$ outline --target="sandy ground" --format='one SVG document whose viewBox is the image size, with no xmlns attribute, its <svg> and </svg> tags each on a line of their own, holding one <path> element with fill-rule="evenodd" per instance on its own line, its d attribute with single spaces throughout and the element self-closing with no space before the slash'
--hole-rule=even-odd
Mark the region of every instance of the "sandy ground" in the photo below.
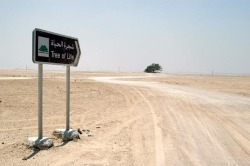
<svg viewBox="0 0 250 166">
<path fill-rule="evenodd" d="M 62 142 L 52 136 L 53 129 L 65 128 L 65 72 L 44 71 L 44 87 L 43 122 L 44 136 L 54 138 L 55 146 L 48 150 L 38 151 L 26 148 L 25 144 L 28 138 L 37 136 L 37 71 L 5 70 L 0 70 L 0 165 L 139 165 L 233 165 L 250 165 L 250 78 L 242 76 L 212 76 L 130 73 L 94 73 L 72 72 L 71 77 L 71 128 L 85 130 L 78 141 Z M 28 160 L 22 160 L 25 156 Z"/>
</svg>

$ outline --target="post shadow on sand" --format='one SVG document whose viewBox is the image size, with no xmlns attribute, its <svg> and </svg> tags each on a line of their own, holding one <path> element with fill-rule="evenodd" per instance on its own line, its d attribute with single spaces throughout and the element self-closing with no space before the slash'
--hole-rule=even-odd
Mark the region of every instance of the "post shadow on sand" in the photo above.
<svg viewBox="0 0 250 166">
<path fill-rule="evenodd" d="M 33 152 L 28 156 L 26 156 L 22 159 L 24 160 L 27 160 L 33 157 L 40 152 L 40 149 L 36 148 L 33 148 Z"/>
<path fill-rule="evenodd" d="M 62 147 L 69 143 L 69 141 L 62 141 L 62 144 L 55 146 L 56 147 Z"/>
<path fill-rule="evenodd" d="M 37 148 L 33 148 L 33 149 L 32 153 L 28 156 L 26 156 L 22 159 L 25 160 L 29 160 L 30 159 L 39 153 L 41 150 Z M 53 147 L 62 147 L 69 143 L 69 141 L 61 141 L 63 142 L 59 145 Z"/>
</svg>

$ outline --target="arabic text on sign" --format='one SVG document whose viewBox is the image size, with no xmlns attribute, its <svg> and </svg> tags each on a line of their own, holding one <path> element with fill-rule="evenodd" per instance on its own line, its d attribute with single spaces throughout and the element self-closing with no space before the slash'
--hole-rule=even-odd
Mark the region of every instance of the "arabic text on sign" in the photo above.
<svg viewBox="0 0 250 166">
<path fill-rule="evenodd" d="M 60 47 L 61 48 L 65 48 L 67 50 L 74 50 L 75 49 L 73 43 L 72 46 L 66 44 L 68 43 L 62 41 L 60 42 L 59 43 L 54 40 L 51 40 L 51 46 L 54 46 L 54 48 Z"/>
</svg>

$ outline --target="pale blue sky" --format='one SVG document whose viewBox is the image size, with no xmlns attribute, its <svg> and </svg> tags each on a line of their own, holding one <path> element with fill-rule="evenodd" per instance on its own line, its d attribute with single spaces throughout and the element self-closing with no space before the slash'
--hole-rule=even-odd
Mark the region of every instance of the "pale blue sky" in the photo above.
<svg viewBox="0 0 250 166">
<path fill-rule="evenodd" d="M 70 0 L 44 0 L 40 1 L 32 0 L 0 0 L 0 59 L 0 68 L 25 68 L 26 64 L 29 68 L 37 69 L 37 65 L 32 63 L 32 32 L 34 28 L 39 28 L 79 38 L 82 55 L 77 70 L 102 71 L 124 71 L 143 71 L 150 63 L 158 63 L 164 68 L 164 72 L 182 72 L 211 73 L 212 70 L 219 73 L 243 73 L 250 74 L 250 0 Z M 46 65 L 45 68 L 62 69 L 62 66 L 52 66 Z"/>
</svg>

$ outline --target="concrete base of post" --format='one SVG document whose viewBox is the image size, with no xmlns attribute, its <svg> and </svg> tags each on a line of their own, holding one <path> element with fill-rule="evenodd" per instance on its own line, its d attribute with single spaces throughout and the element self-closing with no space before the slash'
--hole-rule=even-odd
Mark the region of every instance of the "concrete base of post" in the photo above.
<svg viewBox="0 0 250 166">
<path fill-rule="evenodd" d="M 77 130 L 69 129 L 70 130 L 62 129 L 56 129 L 55 131 L 54 129 L 53 135 L 57 137 L 58 138 L 60 138 L 64 141 L 68 141 L 80 139 L 79 132 Z"/>
<path fill-rule="evenodd" d="M 41 150 L 44 150 L 49 148 L 53 146 L 53 140 L 51 138 L 43 137 L 42 139 L 38 139 L 38 137 L 33 137 L 29 138 L 27 143 L 27 147 L 32 148 L 37 148 Z"/>
</svg>

